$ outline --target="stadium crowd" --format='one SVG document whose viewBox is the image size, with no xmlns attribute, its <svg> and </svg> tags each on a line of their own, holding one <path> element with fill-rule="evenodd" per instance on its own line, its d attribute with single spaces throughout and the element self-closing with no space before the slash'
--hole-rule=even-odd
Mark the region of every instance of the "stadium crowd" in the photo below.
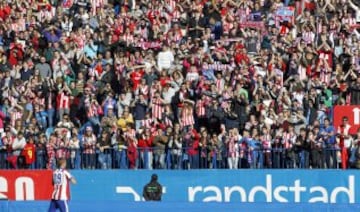
<svg viewBox="0 0 360 212">
<path fill-rule="evenodd" d="M 348 117 L 343 117 L 343 124 L 336 129 L 333 125 L 333 110 L 335 105 L 360 105 L 360 2 L 353 0 L 127 0 L 0 0 L 0 87 L 1 91 L 0 130 L 0 168 L 54 168 L 56 158 L 68 158 L 70 168 L 171 169 L 223 168 L 360 168 L 360 132 L 353 135 L 349 133 Z"/>
</svg>

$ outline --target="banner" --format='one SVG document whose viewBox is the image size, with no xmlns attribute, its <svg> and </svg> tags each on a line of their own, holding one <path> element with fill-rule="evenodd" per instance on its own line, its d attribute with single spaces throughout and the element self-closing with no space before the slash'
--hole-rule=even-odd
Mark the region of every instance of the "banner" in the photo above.
<svg viewBox="0 0 360 212">
<path fill-rule="evenodd" d="M 163 187 L 162 202 L 189 202 L 193 203 L 208 202 L 253 203 L 327 203 L 360 204 L 360 192 L 358 188 L 360 177 L 360 172 L 356 170 L 343 171 L 339 170 L 296 170 L 292 169 L 286 170 L 251 170 L 186 170 L 182 171 L 170 170 L 97 170 L 86 171 L 78 170 L 69 170 L 76 179 L 78 184 L 71 186 L 71 202 L 86 201 L 110 201 L 135 202 L 144 201 L 142 195 L 143 188 L 150 180 L 152 174 L 156 173 L 160 183 Z M 50 199 L 52 190 L 51 181 L 51 171 L 15 171 L 0 171 L 0 193 L 3 198 L 18 200 L 41 200 Z"/>
<path fill-rule="evenodd" d="M 286 21 L 292 24 L 294 23 L 294 11 L 295 11 L 294 7 L 281 7 L 276 10 L 275 18 L 276 24 L 278 27 L 280 23 L 281 22 Z"/>
<path fill-rule="evenodd" d="M 347 117 L 348 119 L 348 123 L 351 127 L 349 131 L 350 134 L 356 134 L 360 126 L 360 105 L 356 105 L 342 106 L 338 105 L 334 107 L 334 117 L 333 124 L 336 130 L 343 122 L 342 121 L 343 117 Z"/>
<path fill-rule="evenodd" d="M 136 44 L 135 45 L 134 43 L 135 47 L 139 47 L 143 49 L 143 50 L 154 49 L 156 50 L 161 48 L 162 47 L 162 43 L 159 41 L 155 41 L 153 42 L 140 42 Z"/>
<path fill-rule="evenodd" d="M 265 25 L 263 21 L 243 21 L 245 22 L 240 22 L 240 27 L 245 28 L 253 28 L 262 30 L 266 30 L 266 29 Z"/>
<path fill-rule="evenodd" d="M 46 200 L 50 199 L 53 190 L 52 181 L 52 171 L 46 170 L 38 170 L 34 171 L 28 170 L 0 170 L 0 199 L 17 200 Z"/>
</svg>

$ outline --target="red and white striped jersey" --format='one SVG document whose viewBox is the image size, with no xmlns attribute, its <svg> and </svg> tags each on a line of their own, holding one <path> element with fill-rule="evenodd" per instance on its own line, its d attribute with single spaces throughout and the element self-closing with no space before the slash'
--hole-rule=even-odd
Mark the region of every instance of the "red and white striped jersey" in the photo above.
<svg viewBox="0 0 360 212">
<path fill-rule="evenodd" d="M 321 82 L 327 85 L 330 83 L 331 77 L 331 70 L 327 69 L 329 68 L 324 67 L 320 67 L 320 71 L 319 78 Z"/>
<path fill-rule="evenodd" d="M 14 111 L 10 112 L 10 121 L 12 126 L 16 126 L 15 125 L 16 120 L 21 119 L 23 115 L 23 114 L 22 112 L 17 110 L 18 111 Z"/>
<path fill-rule="evenodd" d="M 70 96 L 64 94 L 66 93 L 63 92 L 59 94 L 58 95 L 58 99 L 57 103 L 58 103 L 57 107 L 60 109 L 70 109 Z"/>
<path fill-rule="evenodd" d="M 67 146 L 68 148 L 67 142 L 62 139 L 58 138 L 57 137 L 55 144 L 56 148 L 55 153 L 55 157 L 58 158 L 67 158 L 68 154 L 68 151 Z M 65 134 L 66 132 L 68 130 L 65 130 Z M 62 133 L 64 133 L 63 131 Z"/>
<path fill-rule="evenodd" d="M 206 101 L 201 99 L 197 101 L 196 106 L 196 113 L 198 117 L 204 117 L 206 114 Z"/>
<path fill-rule="evenodd" d="M 233 23 L 226 21 L 225 21 L 223 25 L 224 33 L 229 33 L 230 31 L 233 27 L 234 26 Z"/>
<path fill-rule="evenodd" d="M 330 52 L 318 51 L 318 56 L 320 61 L 320 59 L 325 59 L 327 62 L 330 68 L 331 67 L 332 67 L 333 62 L 332 57 L 332 52 Z"/>
<path fill-rule="evenodd" d="M 163 111 L 162 100 L 159 98 L 152 100 L 152 118 L 155 119 L 162 119 L 162 114 L 164 110 Z"/>
<path fill-rule="evenodd" d="M 177 9 L 175 9 L 171 14 L 171 15 L 173 21 L 177 21 L 180 20 L 181 16 L 181 12 Z"/>
<path fill-rule="evenodd" d="M 91 2 L 92 14 L 95 15 L 96 15 L 96 9 L 98 8 L 102 8 L 106 2 L 105 1 L 107 0 L 92 0 Z"/>
<path fill-rule="evenodd" d="M 171 119 L 167 116 L 165 116 L 164 121 L 164 125 L 165 123 L 166 127 L 173 127 L 173 124 Z"/>
<path fill-rule="evenodd" d="M 19 25 L 16 21 L 14 24 L 13 22 L 10 26 L 10 29 L 15 32 L 18 32 L 19 30 Z"/>
<path fill-rule="evenodd" d="M 227 144 L 228 156 L 229 157 L 234 158 L 239 156 L 239 144 L 237 142 L 236 138 L 234 137 L 230 138 L 229 139 L 229 140 Z"/>
<path fill-rule="evenodd" d="M 224 87 L 225 83 L 224 79 L 220 78 L 221 79 L 217 79 L 216 82 L 216 87 L 218 92 L 221 93 L 224 91 Z"/>
<path fill-rule="evenodd" d="M 306 67 L 305 67 L 301 65 L 299 65 L 297 73 L 298 73 L 300 77 L 299 78 L 300 80 L 304 80 L 307 79 Z"/>
<path fill-rule="evenodd" d="M 48 158 L 52 158 L 55 157 L 55 147 L 54 143 L 48 143 L 47 142 L 46 147 Z"/>
<path fill-rule="evenodd" d="M 270 149 L 271 147 L 271 138 L 270 134 L 266 134 L 266 135 L 261 136 L 261 139 L 264 149 Z M 269 151 L 271 150 L 266 150 Z"/>
<path fill-rule="evenodd" d="M 282 143 L 283 143 L 285 149 L 289 149 L 292 148 L 294 143 L 295 143 L 296 139 L 296 134 L 292 133 L 284 133 L 283 135 L 283 139 Z"/>
<path fill-rule="evenodd" d="M 124 34 L 122 37 L 123 41 L 125 41 L 127 43 L 133 43 L 134 41 L 134 36 L 133 35 L 129 33 L 130 34 Z"/>
<path fill-rule="evenodd" d="M 17 23 L 18 27 L 18 29 L 16 30 L 21 31 L 25 31 L 26 30 L 26 26 L 25 19 L 21 18 L 22 19 L 19 19 Z"/>
<path fill-rule="evenodd" d="M 315 34 L 312 32 L 304 32 L 303 34 L 302 32 L 302 37 L 305 42 L 305 43 L 310 44 L 314 41 L 315 37 Z"/>
<path fill-rule="evenodd" d="M 55 15 L 53 11 L 54 10 L 50 10 L 50 12 L 47 8 L 46 10 L 41 10 L 40 9 L 39 14 L 38 16 L 40 20 L 38 21 L 42 22 L 47 19 L 51 20 L 54 16 Z"/>
<path fill-rule="evenodd" d="M 167 33 L 167 39 L 176 42 L 174 43 L 178 43 L 183 37 L 183 34 L 181 30 L 182 29 L 175 30 L 177 29 L 173 29 Z M 172 34 L 169 33 L 172 32 Z"/>
<path fill-rule="evenodd" d="M 152 127 L 153 119 L 151 118 L 147 118 L 149 119 L 142 120 L 141 123 L 142 126 L 149 129 Z"/>
<path fill-rule="evenodd" d="M 89 136 L 85 136 L 82 138 L 83 148 L 83 153 L 86 154 L 95 154 L 96 142 L 97 140 L 95 135 L 93 134 Z"/>
<path fill-rule="evenodd" d="M 52 194 L 52 199 L 55 200 L 69 200 L 70 198 L 70 193 L 69 182 L 72 178 L 72 176 L 67 170 L 63 169 L 56 169 L 53 173 L 53 178 L 54 190 Z"/>
<path fill-rule="evenodd" d="M 86 108 L 87 116 L 88 118 L 97 117 L 99 115 L 98 112 L 98 106 L 93 103 L 92 103 Z"/>
<path fill-rule="evenodd" d="M 192 107 L 184 107 L 182 110 L 181 119 L 181 123 L 182 127 L 193 125 L 195 123 L 193 114 L 193 110 Z"/>
<path fill-rule="evenodd" d="M 166 0 L 165 3 L 165 4 L 170 11 L 173 11 L 175 8 L 177 3 L 175 2 L 177 1 L 171 0 Z"/>
<path fill-rule="evenodd" d="M 356 24 L 356 19 L 355 18 L 351 18 L 347 17 L 348 18 L 343 18 L 342 20 L 342 24 L 351 26 Z"/>
</svg>

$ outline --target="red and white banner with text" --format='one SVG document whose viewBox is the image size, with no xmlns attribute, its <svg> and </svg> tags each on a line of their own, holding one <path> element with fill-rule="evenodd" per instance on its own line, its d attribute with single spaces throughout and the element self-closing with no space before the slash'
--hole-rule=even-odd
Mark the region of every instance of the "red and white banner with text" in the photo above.
<svg viewBox="0 0 360 212">
<path fill-rule="evenodd" d="M 16 200 L 20 201 L 27 200 L 47 200 L 51 199 L 51 195 L 53 190 L 52 181 L 52 170 L 0 170 L 0 199 Z"/>
</svg>

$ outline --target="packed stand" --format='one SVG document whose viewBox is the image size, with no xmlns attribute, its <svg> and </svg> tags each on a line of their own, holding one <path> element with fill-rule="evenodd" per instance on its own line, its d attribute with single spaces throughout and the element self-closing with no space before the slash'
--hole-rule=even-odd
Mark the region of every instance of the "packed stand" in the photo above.
<svg viewBox="0 0 360 212">
<path fill-rule="evenodd" d="M 1 100 L 0 123 L 1 138 L 0 147 L 0 168 L 53 168 L 57 158 L 68 158 L 69 168 L 96 169 L 118 168 L 123 169 L 272 168 L 360 168 L 359 133 L 353 135 L 349 133 L 348 117 L 343 117 L 343 127 L 333 128 L 333 109 L 335 105 L 360 105 L 360 30 L 360 1 L 341 0 L 252 0 L 166 0 L 162 1 L 118 0 L 10 1 L 0 0 L 0 74 Z"/>
</svg>

